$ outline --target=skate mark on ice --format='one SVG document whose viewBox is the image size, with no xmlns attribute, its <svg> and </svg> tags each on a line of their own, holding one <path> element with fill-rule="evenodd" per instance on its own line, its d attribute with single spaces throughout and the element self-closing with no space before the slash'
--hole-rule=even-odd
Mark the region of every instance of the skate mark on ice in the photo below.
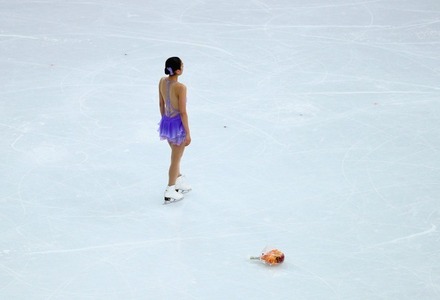
<svg viewBox="0 0 440 300">
<path fill-rule="evenodd" d="M 367 248 L 373 248 L 381 246 L 390 244 L 394 244 L 402 241 L 409 240 L 419 237 L 425 236 L 430 234 L 432 233 L 436 233 L 437 231 L 437 226 L 433 224 L 432 224 L 430 229 L 417 233 L 408 235 L 403 237 L 398 238 L 388 241 L 372 245 Z"/>
</svg>

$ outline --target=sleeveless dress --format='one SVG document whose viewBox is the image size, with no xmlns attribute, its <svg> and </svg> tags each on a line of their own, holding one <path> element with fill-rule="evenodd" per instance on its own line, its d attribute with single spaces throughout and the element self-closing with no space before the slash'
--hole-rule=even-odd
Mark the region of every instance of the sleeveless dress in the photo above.
<svg viewBox="0 0 440 300">
<path fill-rule="evenodd" d="M 171 104 L 170 95 L 170 89 L 172 82 L 166 78 L 166 84 L 165 107 L 165 114 L 163 115 L 159 124 L 159 135 L 161 140 L 166 140 L 170 143 L 176 145 L 180 145 L 184 142 L 186 137 L 186 133 L 181 120 L 180 112 L 174 108 Z"/>
</svg>

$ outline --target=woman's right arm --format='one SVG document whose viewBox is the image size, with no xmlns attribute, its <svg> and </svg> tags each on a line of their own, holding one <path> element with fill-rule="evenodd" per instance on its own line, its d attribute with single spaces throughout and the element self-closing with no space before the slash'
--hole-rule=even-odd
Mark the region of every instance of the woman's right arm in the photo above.
<svg viewBox="0 0 440 300">
<path fill-rule="evenodd" d="M 165 102 L 161 92 L 161 84 L 163 79 L 161 79 L 159 83 L 159 105 L 161 116 L 163 116 L 165 112 Z"/>
</svg>

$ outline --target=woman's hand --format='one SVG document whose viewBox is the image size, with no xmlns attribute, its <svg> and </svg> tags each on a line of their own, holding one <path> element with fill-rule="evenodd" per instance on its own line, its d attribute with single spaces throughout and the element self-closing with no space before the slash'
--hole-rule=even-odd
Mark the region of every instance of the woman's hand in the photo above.
<svg viewBox="0 0 440 300">
<path fill-rule="evenodd" d="M 187 133 L 185 140 L 185 146 L 188 146 L 191 142 L 191 136 L 188 134 Z"/>
</svg>

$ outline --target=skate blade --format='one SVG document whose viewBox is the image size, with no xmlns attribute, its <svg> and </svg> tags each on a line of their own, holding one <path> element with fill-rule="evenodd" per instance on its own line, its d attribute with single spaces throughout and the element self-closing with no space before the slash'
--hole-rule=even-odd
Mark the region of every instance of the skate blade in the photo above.
<svg viewBox="0 0 440 300">
<path fill-rule="evenodd" d="M 173 203 L 181 201 L 185 198 L 183 197 L 179 199 L 177 199 L 166 197 L 165 196 L 163 205 L 167 205 Z"/>
<path fill-rule="evenodd" d="M 185 194 L 191 191 L 192 189 L 185 190 L 181 189 L 177 189 L 176 191 L 180 193 Z"/>
</svg>

